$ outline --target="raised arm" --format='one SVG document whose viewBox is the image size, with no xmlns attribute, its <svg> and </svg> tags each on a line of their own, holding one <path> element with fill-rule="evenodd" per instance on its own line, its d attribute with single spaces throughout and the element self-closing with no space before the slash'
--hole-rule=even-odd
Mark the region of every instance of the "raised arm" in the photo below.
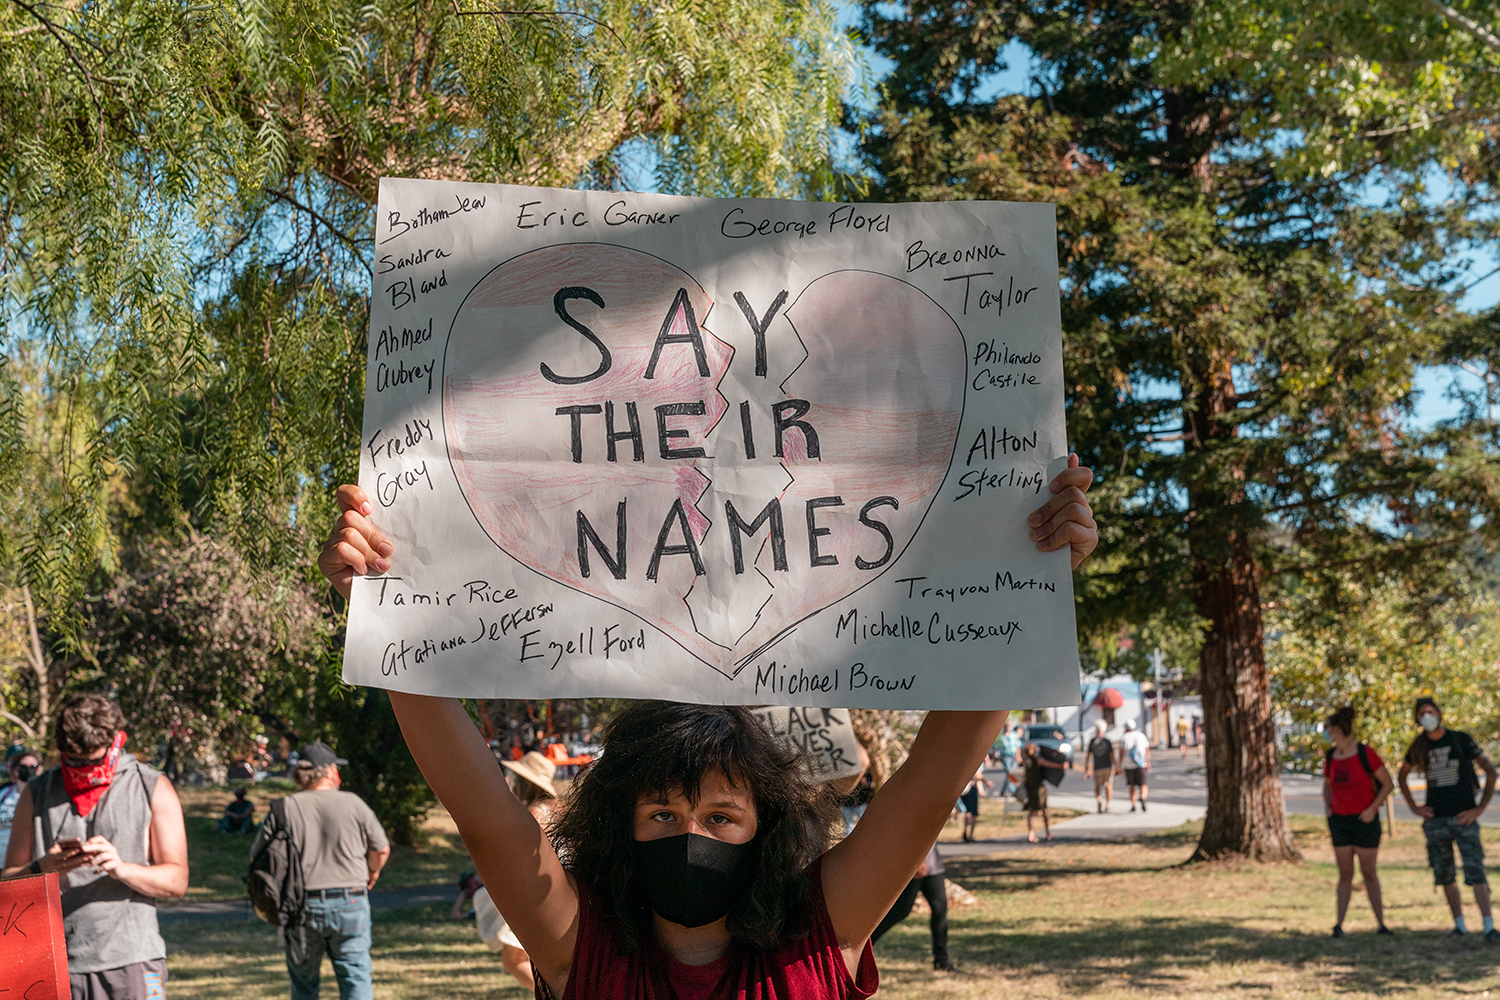
<svg viewBox="0 0 1500 1000">
<path fill-rule="evenodd" d="M 509 790 L 503 771 L 458 699 L 436 698 L 391 691 L 389 696 L 410 751 L 433 791 L 451 814 L 480 875 L 496 905 L 547 982 L 560 995 L 570 970 L 577 930 L 579 895 L 538 823 Z M 395 547 L 368 519 L 373 507 L 361 489 L 347 485 L 339 488 L 338 499 L 342 513 L 320 556 L 319 568 L 341 594 L 348 598 L 353 577 L 373 569 L 382 572 L 390 567 Z"/>
<path fill-rule="evenodd" d="M 980 766 L 1007 718 L 1007 711 L 971 712 L 935 711 L 927 714 L 906 761 L 880 790 L 851 834 L 827 853 L 823 863 L 824 892 L 833 926 L 852 970 L 863 945 L 908 882 L 939 835 L 956 799 Z M 1085 494 L 1093 475 L 1070 455 L 1069 468 L 1051 482 L 1052 498 L 1028 518 L 1032 538 L 1042 552 L 1069 548 L 1075 569 L 1097 545 L 1097 528 Z"/>
</svg>

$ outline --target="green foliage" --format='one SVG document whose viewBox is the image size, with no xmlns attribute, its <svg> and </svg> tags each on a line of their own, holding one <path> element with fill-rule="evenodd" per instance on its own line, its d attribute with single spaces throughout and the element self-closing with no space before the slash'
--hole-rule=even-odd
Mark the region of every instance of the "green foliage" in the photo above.
<svg viewBox="0 0 1500 1000">
<path fill-rule="evenodd" d="M 1269 615 L 1275 638 L 1268 644 L 1273 690 L 1278 708 L 1296 723 L 1313 726 L 1346 703 L 1356 708 L 1356 736 L 1372 745 L 1394 768 L 1418 731 L 1413 720 L 1413 703 L 1418 696 L 1432 696 L 1443 706 L 1446 725 L 1468 732 L 1493 756 L 1500 748 L 1500 709 L 1494 698 L 1500 665 L 1500 604 L 1491 596 L 1449 601 L 1437 607 L 1412 607 L 1412 594 L 1391 584 L 1371 584 L 1348 575 L 1326 581 L 1327 594 L 1297 593 Z M 1311 772 L 1320 765 L 1326 746 L 1320 733 L 1310 732 L 1288 738 L 1288 766 Z"/>
<path fill-rule="evenodd" d="M 228 546 L 203 536 L 192 536 L 181 547 L 145 549 L 90 608 L 92 626 L 86 647 L 94 668 L 75 671 L 70 687 L 113 687 L 128 720 L 135 747 L 157 748 L 170 772 L 194 760 L 226 761 L 263 729 L 260 716 L 270 714 L 312 686 L 329 630 L 315 595 L 302 584 L 280 585 L 262 580 Z"/>
<path fill-rule="evenodd" d="M 862 5 L 865 37 L 895 63 L 865 144 L 886 198 L 1046 200 L 1057 204 L 1069 430 L 1074 446 L 1100 477 L 1092 495 L 1101 526 L 1101 544 L 1077 588 L 1085 644 L 1104 649 L 1132 625 L 1197 653 L 1209 741 L 1245 752 L 1209 756 L 1210 808 L 1200 855 L 1235 853 L 1278 859 L 1296 855 L 1280 814 L 1264 651 L 1263 600 L 1337 567 L 1371 580 L 1398 580 L 1429 599 L 1463 584 L 1473 546 L 1500 543 L 1500 434 L 1492 420 L 1471 419 L 1420 432 L 1411 426 L 1414 378 L 1422 365 L 1464 363 L 1483 371 L 1497 360 L 1492 318 L 1456 314 L 1452 294 L 1466 246 L 1493 238 L 1492 223 L 1462 199 L 1435 205 L 1420 199 L 1420 177 L 1443 157 L 1413 149 L 1403 161 L 1353 143 L 1311 169 L 1307 146 L 1322 120 L 1373 132 L 1383 126 L 1331 89 L 1308 89 L 1305 77 L 1240 72 L 1238 26 L 1270 10 L 1299 21 L 1302 39 L 1339 29 L 1288 4 L 1232 3 L 1232 28 L 1212 19 L 1219 5 L 1181 0 L 912 2 L 899 12 L 871 0 Z M 1035 94 L 977 98 L 1004 47 L 1016 38 L 1036 57 Z M 1470 399 L 1469 417 L 1483 415 L 1482 400 Z"/>
<path fill-rule="evenodd" d="M 853 67 L 852 51 L 824 0 L 649 4 L 618 0 L 492 6 L 443 0 L 264 4 L 113 0 L 80 6 L 9 4 L 0 11 L 0 414 L 0 550 L 60 626 L 120 533 L 160 530 L 185 509 L 197 527 L 228 539 L 248 558 L 284 573 L 307 572 L 310 550 L 329 519 L 328 486 L 353 472 L 361 407 L 374 200 L 380 175 L 561 185 L 616 185 L 632 150 L 659 148 L 663 183 L 685 192 L 795 194 L 826 189 L 841 90 Z M 30 390 L 66 410 L 64 433 L 38 438 Z M 133 507 L 112 525 L 105 486 L 113 475 L 128 479 Z M 34 369 L 17 375 L 14 362 L 25 353 Z"/>
<path fill-rule="evenodd" d="M 155 545 L 151 558 L 206 594 L 246 596 L 235 588 L 273 586 L 295 595 L 316 581 L 311 557 L 333 518 L 331 486 L 354 478 L 362 407 L 375 200 L 380 176 L 618 187 L 633 158 L 659 153 L 661 184 L 680 193 L 798 195 L 830 190 L 833 136 L 854 57 L 828 0 L 684 0 L 656 5 L 626 0 L 535 0 L 499 7 L 480 0 L 326 0 L 322 2 L 107 0 L 99 4 L 0 4 L 0 585 L 29 583 L 51 646 L 76 648 L 87 639 L 87 593 L 117 571 L 117 552 Z M 342 690 L 331 665 L 309 682 L 303 646 L 232 691 L 236 667 L 215 645 L 191 655 L 168 641 L 175 622 L 134 620 L 126 611 L 153 584 L 114 582 L 106 599 L 109 652 L 97 677 L 119 676 L 138 728 L 207 746 L 247 729 L 252 708 L 289 735 L 328 733 L 356 763 L 353 782 L 401 837 L 408 837 L 431 796 L 405 753 L 383 694 Z M 223 563 L 254 566 L 256 583 L 189 567 L 200 542 L 171 553 L 185 525 L 228 546 Z M 230 618 L 212 625 L 227 636 L 259 626 L 286 637 L 304 629 L 301 599 L 259 600 L 264 623 Z M 211 603 L 173 600 L 161 614 L 206 617 Z M 9 696 L 19 665 L 0 664 L 0 686 Z"/>
<path fill-rule="evenodd" d="M 1138 55 L 1154 57 L 1158 80 L 1182 84 L 1227 77 L 1267 92 L 1271 99 L 1264 111 L 1240 123 L 1253 141 L 1273 139 L 1296 127 L 1301 136 L 1277 165 L 1283 174 L 1332 176 L 1365 170 L 1373 162 L 1418 176 L 1433 167 L 1492 185 L 1496 166 L 1493 132 L 1500 106 L 1500 45 L 1493 33 L 1500 18 L 1500 7 L 1484 0 L 1447 4 L 1434 0 L 1405 0 L 1282 2 L 1275 0 L 1215 0 L 1199 4 L 1179 37 L 1160 40 L 1140 38 Z"/>
<path fill-rule="evenodd" d="M 1407 426 L 1418 365 L 1484 358 L 1492 349 L 1453 310 L 1445 288 L 1460 241 L 1485 235 L 1460 204 L 1425 209 L 1398 192 L 1386 203 L 1370 204 L 1382 163 L 1368 158 L 1330 176 L 1290 169 L 1301 148 L 1286 130 L 1249 128 L 1274 106 L 1280 92 L 1206 68 L 1187 87 L 1158 78 L 1155 52 L 1189 52 L 1202 36 L 1192 4 L 914 4 L 909 16 L 888 18 L 867 4 L 865 30 L 879 51 L 897 61 L 866 146 L 891 198 L 1048 200 L 1057 203 L 1070 435 L 1100 477 L 1094 496 L 1105 534 L 1080 593 L 1085 627 L 1104 644 L 1125 624 L 1166 630 L 1216 619 L 1205 590 L 1231 562 L 1236 538 L 1249 539 L 1259 580 L 1271 583 L 1331 562 L 1405 574 L 1436 592 L 1475 531 L 1495 540 L 1500 493 L 1493 428 L 1480 419 L 1419 434 Z M 1044 95 L 979 101 L 972 96 L 1012 37 L 1029 44 L 1042 68 Z M 1237 35 L 1221 34 L 1215 45 L 1237 45 Z"/>
</svg>

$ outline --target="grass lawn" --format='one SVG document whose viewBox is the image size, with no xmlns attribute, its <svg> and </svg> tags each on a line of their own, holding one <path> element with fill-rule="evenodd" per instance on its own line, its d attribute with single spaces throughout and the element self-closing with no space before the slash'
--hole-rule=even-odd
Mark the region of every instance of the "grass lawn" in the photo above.
<svg viewBox="0 0 1500 1000">
<path fill-rule="evenodd" d="M 1352 1000 L 1390 996 L 1500 998 L 1500 947 L 1487 945 L 1477 934 L 1451 940 L 1445 906 L 1431 884 L 1419 827 L 1398 823 L 1396 838 L 1382 847 L 1382 879 L 1394 938 L 1378 938 L 1359 884 L 1342 941 L 1330 939 L 1335 873 L 1324 827 L 1314 818 L 1292 820 L 1308 863 L 1276 866 L 1209 865 L 1178 867 L 1191 854 L 1197 831 L 1187 828 L 1120 845 L 1056 845 L 947 863 L 950 876 L 977 894 L 979 906 L 950 909 L 950 951 L 960 973 L 932 973 L 926 919 L 913 915 L 884 938 L 877 950 L 885 998 L 1234 997 L 1324 996 Z M 377 914 L 375 932 L 376 997 L 385 1000 L 425 998 L 518 998 L 526 997 L 474 935 L 472 925 L 446 922 L 444 905 Z M 165 927 L 173 1000 L 251 1000 L 286 996 L 287 983 L 272 929 L 256 923 Z M 1471 894 L 1464 892 L 1471 929 L 1479 925 Z M 1487 850 L 1500 852 L 1500 836 L 1486 830 Z"/>
<path fill-rule="evenodd" d="M 244 898 L 243 879 L 248 869 L 248 852 L 252 836 L 217 833 L 212 830 L 234 793 L 222 787 L 178 788 L 183 804 L 189 844 L 189 901 L 223 898 Z M 456 881 L 458 874 L 473 868 L 448 812 L 437 805 L 422 826 L 423 844 L 418 848 L 395 845 L 379 884 L 382 888 L 429 885 Z M 265 818 L 270 801 L 290 793 L 291 788 L 267 788 L 263 785 L 251 787 L 247 796 L 256 804 L 255 820 Z"/>
<path fill-rule="evenodd" d="M 1007 803 L 997 798 L 981 799 L 980 812 L 975 831 L 976 840 L 990 840 L 1005 835 L 1024 833 L 1026 828 L 1026 813 L 1013 799 Z M 939 838 L 941 842 L 960 841 L 962 833 L 962 819 L 960 814 L 950 818 Z M 1052 824 L 1080 815 L 1079 811 L 1052 806 L 1049 811 Z M 1034 825 L 1038 838 L 1042 837 L 1044 827 L 1039 813 Z"/>
</svg>

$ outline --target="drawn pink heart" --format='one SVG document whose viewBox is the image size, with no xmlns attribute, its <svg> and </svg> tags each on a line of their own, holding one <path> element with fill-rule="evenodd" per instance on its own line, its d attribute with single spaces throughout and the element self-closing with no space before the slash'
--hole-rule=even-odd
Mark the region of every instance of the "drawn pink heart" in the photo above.
<svg viewBox="0 0 1500 1000">
<path fill-rule="evenodd" d="M 545 247 L 492 269 L 472 290 L 456 315 L 444 357 L 444 421 L 449 454 L 465 498 L 491 541 L 541 575 L 637 614 L 700 660 L 730 676 L 808 617 L 850 595 L 889 569 L 917 533 L 952 460 L 963 403 L 966 351 L 953 319 L 921 291 L 897 279 L 864 271 L 838 271 L 813 281 L 775 323 L 790 322 L 808 353 L 781 387 L 766 379 L 742 378 L 741 385 L 764 385 L 764 397 L 750 400 L 763 425 L 754 460 L 746 458 L 737 414 L 719 390 L 736 352 L 713 334 L 712 301 L 692 276 L 650 254 L 600 244 Z M 764 526 L 756 539 L 743 535 L 745 571 L 762 577 L 759 612 L 730 618 L 704 611 L 704 594 L 746 585 L 733 571 L 723 499 L 709 488 L 716 468 L 727 483 L 733 466 L 775 471 L 776 478 L 786 535 L 786 569 L 778 569 Z M 628 431 L 626 402 L 636 403 L 643 459 L 635 461 L 633 440 L 617 440 L 615 462 L 605 461 L 605 415 L 580 411 L 582 464 L 573 461 L 572 417 L 558 407 L 612 407 L 616 432 Z M 787 398 L 808 399 L 821 457 L 810 457 L 806 436 L 795 426 L 784 433 L 785 456 L 773 455 L 769 406 Z M 686 547 L 680 523 L 668 514 L 678 500 L 706 573 L 699 577 L 690 554 L 663 554 L 653 581 L 646 572 L 666 521 L 669 546 Z M 670 447 L 708 451 L 702 458 L 662 458 L 656 406 L 702 403 L 703 412 L 669 414 Z M 842 497 L 845 505 L 817 509 L 819 553 L 837 558 L 837 565 L 811 566 L 805 511 L 808 499 Z M 882 535 L 858 519 L 862 504 L 889 496 L 870 514 L 891 532 L 889 558 L 867 570 L 857 567 L 856 555 L 873 564 L 888 550 Z M 702 361 L 686 338 L 663 346 L 651 378 L 644 377 L 665 319 L 668 336 L 686 337 L 696 322 L 703 347 Z M 561 314 L 595 335 L 611 355 L 606 373 L 579 384 L 559 384 L 543 375 L 543 363 L 556 379 L 582 378 L 598 370 L 603 352 Z M 622 500 L 627 528 L 622 580 L 611 566 Z M 751 521 L 771 494 L 737 503 L 742 519 Z M 585 541 L 586 573 L 579 557 L 580 515 L 598 538 Z M 738 363 L 754 366 L 748 350 Z"/>
</svg>

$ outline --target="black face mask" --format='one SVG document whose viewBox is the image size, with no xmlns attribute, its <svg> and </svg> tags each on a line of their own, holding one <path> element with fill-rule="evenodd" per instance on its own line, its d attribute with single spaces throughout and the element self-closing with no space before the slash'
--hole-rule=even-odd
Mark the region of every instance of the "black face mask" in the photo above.
<svg viewBox="0 0 1500 1000">
<path fill-rule="evenodd" d="M 22 783 L 27 782 L 33 778 L 37 773 L 37 769 L 34 765 L 23 764 L 15 766 L 16 783 Z"/>
<path fill-rule="evenodd" d="M 755 843 L 731 844 L 696 834 L 684 834 L 634 843 L 635 881 L 640 896 L 654 912 L 670 922 L 691 928 L 707 925 L 725 916 L 742 895 L 753 877 Z"/>
</svg>

